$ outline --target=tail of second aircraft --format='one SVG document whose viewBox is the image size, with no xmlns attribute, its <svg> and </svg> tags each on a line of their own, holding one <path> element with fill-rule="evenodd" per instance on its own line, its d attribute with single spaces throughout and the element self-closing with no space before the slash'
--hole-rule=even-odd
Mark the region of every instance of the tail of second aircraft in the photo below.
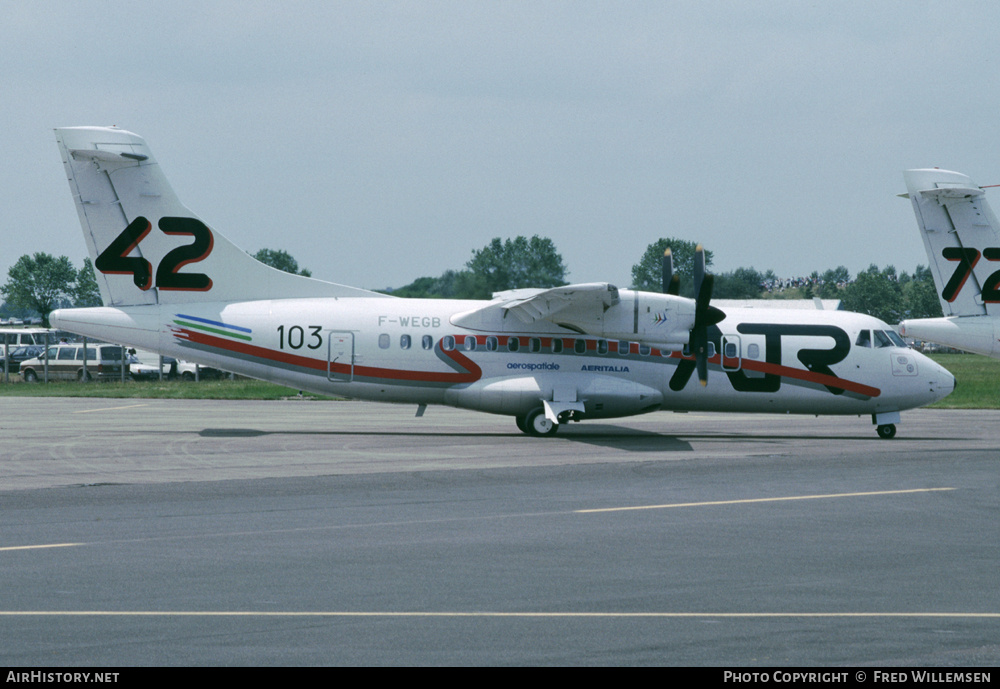
<svg viewBox="0 0 1000 689">
<path fill-rule="evenodd" d="M 77 127 L 56 129 L 56 135 L 104 303 L 108 306 L 309 297 L 383 296 L 368 291 L 285 273 L 260 263 L 204 223 L 180 203 L 144 140 L 134 133 L 112 127 Z"/>
<path fill-rule="evenodd" d="M 986 201 L 984 191 L 966 175 L 938 169 L 919 169 L 904 171 L 904 178 L 930 262 L 932 272 L 945 316 L 1000 315 L 1000 224 Z"/>
</svg>

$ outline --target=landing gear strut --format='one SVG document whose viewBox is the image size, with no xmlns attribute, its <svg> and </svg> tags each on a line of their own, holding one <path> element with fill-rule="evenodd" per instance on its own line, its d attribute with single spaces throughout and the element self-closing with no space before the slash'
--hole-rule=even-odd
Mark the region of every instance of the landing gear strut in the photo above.
<svg viewBox="0 0 1000 689">
<path fill-rule="evenodd" d="M 895 437 L 896 433 L 896 428 L 895 424 L 885 424 L 877 426 L 877 433 L 880 439 L 891 439 Z"/>
</svg>

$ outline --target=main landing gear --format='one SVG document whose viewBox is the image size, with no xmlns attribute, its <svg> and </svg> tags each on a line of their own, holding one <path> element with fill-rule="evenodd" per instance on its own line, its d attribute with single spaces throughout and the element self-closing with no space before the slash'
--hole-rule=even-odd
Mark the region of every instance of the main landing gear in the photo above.
<svg viewBox="0 0 1000 689">
<path fill-rule="evenodd" d="M 524 415 L 517 415 L 515 419 L 518 429 L 527 434 L 538 437 L 546 437 L 553 436 L 558 431 L 559 425 L 551 422 L 545 415 L 544 408 L 540 407 L 531 411 Z"/>
</svg>

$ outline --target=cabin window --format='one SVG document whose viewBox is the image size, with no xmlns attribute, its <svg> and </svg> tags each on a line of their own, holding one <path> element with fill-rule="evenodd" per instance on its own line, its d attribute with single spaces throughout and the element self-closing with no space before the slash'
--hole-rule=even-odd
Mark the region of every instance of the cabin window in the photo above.
<svg viewBox="0 0 1000 689">
<path fill-rule="evenodd" d="M 608 353 L 609 349 L 609 345 L 608 341 L 602 339 L 597 341 L 597 353 L 600 355 L 604 355 Z"/>
<path fill-rule="evenodd" d="M 585 354 L 587 350 L 587 341 L 584 339 L 576 339 L 574 343 L 574 349 L 575 353 L 580 354 Z"/>
<path fill-rule="evenodd" d="M 498 338 L 495 336 L 489 336 L 486 340 L 486 349 L 489 351 L 498 351 Z"/>
<path fill-rule="evenodd" d="M 507 347 L 509 352 L 518 352 L 520 345 L 519 338 L 515 337 L 510 337 L 507 343 Z"/>
<path fill-rule="evenodd" d="M 407 334 L 400 335 L 400 348 L 407 351 L 411 346 L 411 336 Z"/>
<path fill-rule="evenodd" d="M 563 352 L 563 340 L 560 338 L 553 338 L 552 343 L 552 353 L 557 354 Z"/>
<path fill-rule="evenodd" d="M 710 358 L 714 357 L 716 354 L 716 348 L 714 342 L 709 341 L 707 348 L 707 357 Z"/>
<path fill-rule="evenodd" d="M 384 349 L 388 349 L 390 345 L 390 337 L 387 333 L 379 334 L 378 343 L 379 348 Z"/>
<path fill-rule="evenodd" d="M 451 351 L 455 349 L 455 338 L 452 336 L 445 336 L 442 340 L 442 349 L 446 351 Z"/>
<path fill-rule="evenodd" d="M 759 344 L 753 343 L 748 345 L 747 350 L 747 357 L 753 359 L 758 359 L 760 355 L 759 348 Z"/>
<path fill-rule="evenodd" d="M 422 338 L 422 348 L 425 350 L 429 350 L 433 348 L 433 338 L 429 335 L 424 335 Z"/>
<path fill-rule="evenodd" d="M 618 354 L 622 356 L 627 356 L 630 351 L 630 343 L 627 341 L 620 341 L 618 344 Z"/>
<path fill-rule="evenodd" d="M 727 358 L 736 358 L 738 350 L 735 342 L 726 342 L 724 349 L 726 359 Z"/>
<path fill-rule="evenodd" d="M 639 354 L 643 356 L 647 356 L 651 353 L 651 348 L 647 345 L 640 343 L 639 346 Z"/>
<path fill-rule="evenodd" d="M 529 352 L 541 352 L 541 342 L 540 338 L 529 338 Z"/>
<path fill-rule="evenodd" d="M 464 341 L 464 347 L 466 351 L 474 351 L 476 347 L 476 340 L 475 336 L 465 336 Z"/>
</svg>

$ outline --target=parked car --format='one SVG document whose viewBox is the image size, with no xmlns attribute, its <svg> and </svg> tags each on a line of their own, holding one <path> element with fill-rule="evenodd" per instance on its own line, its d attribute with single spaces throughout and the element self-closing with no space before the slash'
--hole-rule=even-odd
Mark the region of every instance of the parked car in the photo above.
<svg viewBox="0 0 1000 689">
<path fill-rule="evenodd" d="M 97 379 L 120 379 L 122 372 L 123 349 L 120 345 L 100 344 L 87 344 L 86 349 L 86 371 L 84 367 L 84 346 L 80 344 L 59 344 L 50 347 L 48 351 L 48 375 L 50 380 Z M 43 377 L 45 363 L 41 355 L 21 362 L 20 375 L 27 382 L 35 382 Z M 129 363 L 125 361 L 125 372 L 127 376 Z"/>
<path fill-rule="evenodd" d="M 217 379 L 222 378 L 226 373 L 218 369 L 203 366 L 164 355 L 162 359 L 162 377 L 172 379 L 179 377 L 186 381 Z M 131 376 L 134 380 L 155 380 L 160 378 L 160 356 L 153 352 L 131 349 L 129 353 L 130 370 Z"/>
<path fill-rule="evenodd" d="M 204 366 L 181 360 L 177 360 L 177 375 L 186 381 L 203 380 L 215 380 L 224 378 L 228 372 L 218 369 Z"/>
<path fill-rule="evenodd" d="M 138 352 L 135 350 L 129 350 L 128 360 L 130 377 L 134 380 L 155 380 L 160 378 L 161 372 L 158 355 L 147 352 Z M 165 356 L 163 364 L 163 377 L 169 377 L 170 371 L 170 367 Z"/>
<path fill-rule="evenodd" d="M 41 356 L 44 350 L 44 347 L 36 345 L 14 347 L 12 348 L 8 347 L 10 353 L 9 374 L 17 374 L 23 361 Z M 5 362 L 3 348 L 0 346 L 0 372 L 4 371 Z"/>
<path fill-rule="evenodd" d="M 46 335 L 49 335 L 49 343 L 54 343 L 57 336 L 55 331 L 38 328 L 2 328 L 0 331 L 0 351 L 2 351 L 2 345 L 5 343 L 10 346 L 43 345 L 46 343 Z"/>
</svg>

